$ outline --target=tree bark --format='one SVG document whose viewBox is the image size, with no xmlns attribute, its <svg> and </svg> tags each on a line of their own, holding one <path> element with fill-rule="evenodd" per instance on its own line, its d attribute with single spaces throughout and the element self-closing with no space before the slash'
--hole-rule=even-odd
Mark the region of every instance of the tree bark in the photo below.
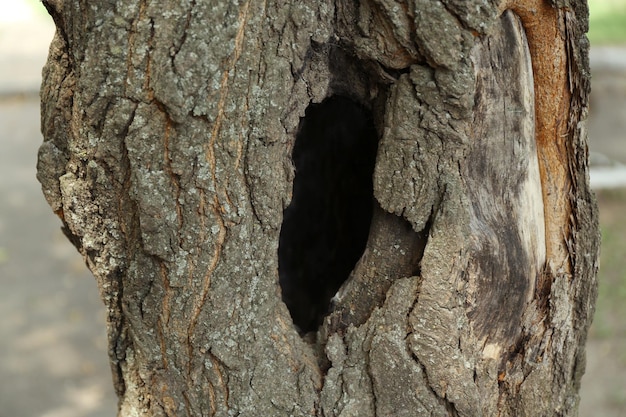
<svg viewBox="0 0 626 417">
<path fill-rule="evenodd" d="M 121 416 L 576 416 L 579 384 L 585 365 L 584 346 L 595 300 L 599 238 L 595 200 L 589 188 L 585 123 L 589 89 L 587 8 L 585 0 L 455 0 L 269 1 L 109 2 L 44 0 L 57 26 L 42 81 L 42 143 L 37 172 L 47 200 L 96 278 L 108 312 L 109 355 Z M 373 211 L 364 252 L 335 296 L 319 330 L 304 334 L 286 294 L 302 282 L 279 276 L 278 249 L 284 210 L 290 206 L 295 176 L 292 152 L 312 106 L 332 96 L 343 96 L 367 111 L 375 127 L 378 144 L 373 179 Z M 337 126 L 350 133 L 350 123 L 337 116 Z"/>
</svg>

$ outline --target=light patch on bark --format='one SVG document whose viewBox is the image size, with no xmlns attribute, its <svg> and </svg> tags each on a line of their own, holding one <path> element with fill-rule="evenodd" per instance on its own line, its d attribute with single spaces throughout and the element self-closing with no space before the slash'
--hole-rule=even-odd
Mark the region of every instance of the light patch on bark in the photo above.
<svg viewBox="0 0 626 417">
<path fill-rule="evenodd" d="M 536 283 L 540 280 L 546 258 L 544 219 L 544 210 L 535 139 L 533 78 L 526 38 L 520 21 L 510 11 L 502 17 L 502 27 L 473 51 L 473 60 L 477 73 L 477 98 L 473 127 L 473 142 L 465 162 L 468 172 L 467 178 L 476 178 L 467 182 L 471 197 L 471 257 L 467 282 L 481 296 L 470 294 L 470 314 L 481 329 L 476 332 L 483 337 L 503 343 L 505 349 L 512 341 L 511 337 L 518 333 L 519 318 L 534 295 Z M 506 317 L 506 319 L 488 320 L 490 316 Z M 507 323 L 508 329 L 501 328 L 499 323 Z"/>
</svg>

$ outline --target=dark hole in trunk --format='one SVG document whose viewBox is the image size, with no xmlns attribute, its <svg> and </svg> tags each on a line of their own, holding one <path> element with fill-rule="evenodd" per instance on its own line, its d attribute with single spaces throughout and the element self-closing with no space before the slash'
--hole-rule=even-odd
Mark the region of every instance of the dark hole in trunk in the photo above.
<svg viewBox="0 0 626 417">
<path fill-rule="evenodd" d="M 291 204 L 285 209 L 278 250 L 280 283 L 284 300 L 295 324 L 303 334 L 318 328 L 328 311 L 330 300 L 347 278 L 364 251 L 371 221 L 373 202 L 373 187 L 372 180 L 378 141 L 371 112 L 363 106 L 348 98 L 341 96 L 333 96 L 318 104 L 311 104 L 301 120 L 292 156 L 296 171 Z"/>
</svg>

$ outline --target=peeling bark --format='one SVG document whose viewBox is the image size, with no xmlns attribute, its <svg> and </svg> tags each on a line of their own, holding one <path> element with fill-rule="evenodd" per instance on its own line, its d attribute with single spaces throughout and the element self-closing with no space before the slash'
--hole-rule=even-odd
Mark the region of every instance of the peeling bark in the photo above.
<svg viewBox="0 0 626 417">
<path fill-rule="evenodd" d="M 185 1 L 166 5 L 138 0 L 122 2 L 43 1 L 57 25 L 41 87 L 43 143 L 39 152 L 38 175 L 46 199 L 95 276 L 108 313 L 109 354 L 121 416 L 235 415 L 258 416 L 575 416 L 579 384 L 584 369 L 584 345 L 595 302 L 598 243 L 597 208 L 589 187 L 585 123 L 589 86 L 586 1 L 580 0 L 469 1 L 465 0 L 254 2 Z M 305 109 L 334 95 L 346 96 L 371 112 L 379 140 L 373 179 L 373 214 L 365 251 L 334 299 L 319 332 L 300 335 L 281 296 L 278 274 L 278 243 L 284 211 L 291 201 L 294 172 L 292 152 Z"/>
</svg>

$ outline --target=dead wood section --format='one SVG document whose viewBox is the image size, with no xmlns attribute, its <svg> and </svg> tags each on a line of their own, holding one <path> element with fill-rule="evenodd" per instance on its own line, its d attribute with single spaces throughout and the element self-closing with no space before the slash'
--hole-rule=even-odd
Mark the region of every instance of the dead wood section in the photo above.
<svg viewBox="0 0 626 417">
<path fill-rule="evenodd" d="M 570 239 L 570 218 L 572 211 L 570 202 L 572 182 L 569 170 L 571 149 L 568 145 L 569 138 L 570 102 L 571 97 L 568 82 L 567 53 L 564 10 L 555 7 L 546 0 L 508 0 L 502 4 L 501 10 L 510 9 L 520 17 L 528 42 L 532 63 L 536 105 L 536 138 L 542 184 L 546 230 L 547 273 L 538 286 L 549 293 L 550 275 L 571 274 L 571 262 L 568 255 L 567 243 Z"/>
</svg>

